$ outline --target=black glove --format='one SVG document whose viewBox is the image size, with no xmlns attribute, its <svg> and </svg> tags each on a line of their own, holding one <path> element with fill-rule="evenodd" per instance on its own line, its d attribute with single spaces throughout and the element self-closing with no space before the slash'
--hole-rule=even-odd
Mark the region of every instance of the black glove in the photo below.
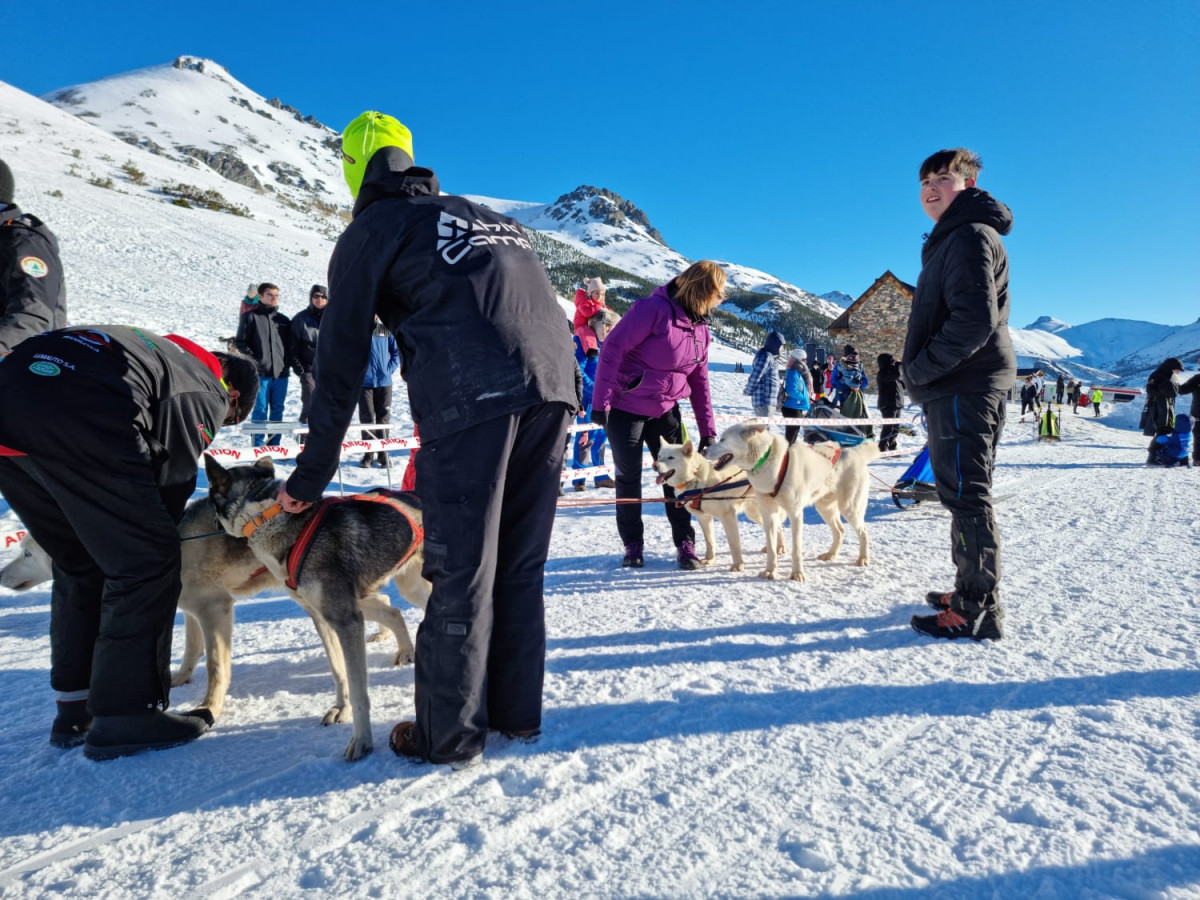
<svg viewBox="0 0 1200 900">
<path fill-rule="evenodd" d="M 715 436 L 701 436 L 698 446 L 698 450 L 702 455 L 715 441 Z"/>
<path fill-rule="evenodd" d="M 607 411 L 594 409 L 590 415 L 591 422 L 601 427 L 606 427 L 608 415 Z"/>
<path fill-rule="evenodd" d="M 297 364 L 292 367 L 292 370 L 297 377 L 302 377 L 306 374 L 304 369 L 301 365 Z"/>
</svg>

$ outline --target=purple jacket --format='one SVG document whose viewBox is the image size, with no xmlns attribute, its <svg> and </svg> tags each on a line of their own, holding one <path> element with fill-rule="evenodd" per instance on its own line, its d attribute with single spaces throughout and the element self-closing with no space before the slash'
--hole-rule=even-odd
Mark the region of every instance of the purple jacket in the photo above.
<svg viewBox="0 0 1200 900">
<path fill-rule="evenodd" d="M 685 310 L 668 296 L 666 286 L 660 286 L 649 297 L 637 301 L 611 331 L 601 350 L 593 394 L 593 410 L 619 409 L 632 414 L 658 417 L 669 411 L 682 397 L 689 397 L 702 436 L 716 436 L 716 430 L 711 401 L 707 364 L 710 335 L 706 324 L 692 322 Z"/>
</svg>

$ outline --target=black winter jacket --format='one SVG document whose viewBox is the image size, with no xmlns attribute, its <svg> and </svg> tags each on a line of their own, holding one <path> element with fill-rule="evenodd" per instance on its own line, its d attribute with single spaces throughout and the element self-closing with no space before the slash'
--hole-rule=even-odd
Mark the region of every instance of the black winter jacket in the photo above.
<svg viewBox="0 0 1200 900">
<path fill-rule="evenodd" d="M 1168 434 L 1174 429 L 1175 401 L 1181 391 L 1179 386 L 1172 379 L 1172 370 L 1160 365 L 1150 377 L 1146 385 L 1147 402 L 1151 409 L 1151 422 L 1156 434 Z"/>
<path fill-rule="evenodd" d="M 1191 395 L 1190 415 L 1194 422 L 1200 421 L 1200 374 L 1195 374 L 1178 388 L 1180 395 Z"/>
<path fill-rule="evenodd" d="M 0 365 L 0 443 L 38 458 L 84 467 L 99 466 L 117 475 L 125 468 L 150 465 L 157 485 L 170 487 L 195 483 L 198 458 L 212 440 L 228 413 L 228 395 L 219 378 L 200 359 L 163 337 L 144 330 L 116 325 L 95 325 L 56 330 L 23 341 Z"/>
<path fill-rule="evenodd" d="M 296 315 L 291 321 L 291 330 L 292 352 L 294 361 L 293 366 L 298 374 L 310 373 L 314 371 L 318 335 L 324 308 L 319 309 L 311 305 Z"/>
<path fill-rule="evenodd" d="M 22 212 L 17 206 L 11 205 L 0 209 L 0 357 L 9 352 L 25 338 L 66 325 L 66 291 L 57 240 L 51 231 L 36 217 Z"/>
<path fill-rule="evenodd" d="M 258 367 L 260 377 L 267 378 L 286 377 L 294 361 L 292 345 L 291 320 L 276 308 L 261 302 L 241 315 L 234 343 L 240 351 L 254 360 Z"/>
<path fill-rule="evenodd" d="M 310 412 L 310 435 L 286 488 L 294 499 L 316 501 L 336 469 L 343 437 L 359 396 L 370 353 L 373 317 L 376 313 L 397 339 L 412 413 L 423 441 L 431 441 L 544 402 L 561 402 L 576 410 L 575 363 L 571 340 L 563 327 L 563 314 L 542 265 L 519 223 L 460 197 L 441 196 L 434 172 L 409 165 L 406 155 L 387 146 L 376 152 L 368 164 L 351 222 L 337 243 L 329 268 L 329 302 L 323 316 L 316 363 L 320 374 Z"/>
<path fill-rule="evenodd" d="M 1008 261 L 1000 236 L 1011 232 L 1013 218 L 1007 207 L 980 189 L 968 188 L 958 196 L 934 226 L 922 249 L 922 270 L 917 282 L 902 361 L 905 382 L 911 401 L 920 403 L 956 394 L 1008 391 L 1015 379 L 1016 361 L 1009 333 Z"/>
<path fill-rule="evenodd" d="M 901 375 L 901 364 L 894 359 L 890 364 L 886 363 L 879 367 L 877 385 L 877 405 L 880 410 L 901 410 L 904 406 L 904 385 Z"/>
</svg>

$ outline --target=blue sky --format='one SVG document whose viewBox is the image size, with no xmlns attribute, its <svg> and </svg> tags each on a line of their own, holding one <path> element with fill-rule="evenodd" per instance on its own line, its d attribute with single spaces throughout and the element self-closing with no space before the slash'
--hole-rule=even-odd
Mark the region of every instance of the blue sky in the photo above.
<svg viewBox="0 0 1200 900">
<path fill-rule="evenodd" d="M 217 6 L 131 2 L 115 7 L 71 1 L 51 4 L 4 4 L 0 22 L 8 35 L 0 62 L 0 78 L 34 94 L 191 54 L 213 58 L 254 91 L 286 102 L 338 129 L 365 107 L 395 114 L 414 131 L 417 162 L 437 170 L 446 191 L 550 202 L 583 183 L 610 188 L 640 206 L 672 247 L 690 257 L 726 259 L 763 269 L 816 293 L 837 289 L 857 297 L 887 268 L 909 282 L 918 276 L 921 236 L 931 225 L 917 203 L 917 169 L 924 156 L 943 147 L 967 145 L 986 163 L 979 184 L 1013 208 L 1016 228 L 1007 241 L 1012 271 L 1012 325 L 1023 326 L 1044 313 L 1076 324 L 1110 316 L 1186 325 L 1200 315 L 1200 5 L 1194 0 L 969 3 L 666 2 L 381 4 L 352 6 L 306 2 Z"/>
</svg>

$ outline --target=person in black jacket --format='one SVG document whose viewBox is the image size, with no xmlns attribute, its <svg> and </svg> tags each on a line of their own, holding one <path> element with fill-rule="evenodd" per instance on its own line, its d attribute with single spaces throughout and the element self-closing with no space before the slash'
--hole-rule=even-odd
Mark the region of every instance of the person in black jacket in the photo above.
<svg viewBox="0 0 1200 900">
<path fill-rule="evenodd" d="M 37 217 L 23 212 L 14 203 L 14 178 L 8 166 L 0 159 L 0 359 L 23 340 L 31 336 L 66 324 L 66 303 L 65 284 L 56 237 Z"/>
<path fill-rule="evenodd" d="M 1200 466 L 1200 374 L 1196 374 L 1179 386 L 1179 394 L 1184 395 L 1191 395 L 1190 415 L 1193 421 L 1192 452 L 1194 464 Z M 1200 370 L 1200 364 L 1196 367 Z"/>
<path fill-rule="evenodd" d="M 935 224 L 922 249 L 922 268 L 915 290 L 902 361 L 905 382 L 911 401 L 924 404 L 931 463 L 940 500 L 952 513 L 952 555 L 956 568 L 954 590 L 945 593 L 931 592 L 925 599 L 941 611 L 935 616 L 913 617 L 912 624 L 917 631 L 939 638 L 1001 639 L 1004 615 L 1000 603 L 1000 539 L 994 518 L 991 488 L 996 451 L 1004 425 L 1007 393 L 1016 376 L 1016 361 L 1009 334 L 1008 260 L 1001 238 L 1012 230 L 1012 215 L 1007 207 L 974 185 L 982 163 L 972 151 L 961 149 L 939 151 L 925 160 L 919 169 L 921 205 Z"/>
<path fill-rule="evenodd" d="M 309 305 L 291 320 L 291 338 L 293 361 L 292 369 L 301 381 L 301 407 L 299 418 L 300 424 L 307 424 L 311 403 L 312 392 L 315 385 L 315 366 L 316 348 L 320 325 L 328 294 L 326 287 L 318 284 L 310 288 Z M 304 443 L 306 435 L 300 434 L 300 444 Z"/>
<path fill-rule="evenodd" d="M 287 512 L 299 512 L 320 498 L 338 463 L 341 442 L 363 384 L 371 345 L 374 314 L 396 336 L 412 414 L 423 442 L 416 477 L 426 532 L 424 574 L 432 583 L 432 593 L 416 640 L 415 721 L 398 724 L 390 744 L 399 755 L 462 767 L 480 756 L 489 728 L 531 740 L 540 730 L 545 649 L 543 581 L 569 422 L 579 404 L 571 342 L 547 274 L 519 223 L 460 197 L 441 195 L 436 174 L 413 164 L 411 133 L 393 117 L 367 111 L 350 123 L 343 135 L 343 166 L 355 202 L 352 221 L 339 240 L 330 263 L 330 303 L 323 317 L 309 439 L 278 499 Z"/>
<path fill-rule="evenodd" d="M 877 356 L 878 373 L 877 390 L 877 405 L 883 418 L 898 418 L 904 405 L 903 391 L 904 387 L 901 378 L 901 366 L 891 353 L 882 353 Z M 896 436 L 899 432 L 899 425 L 882 425 L 879 441 L 880 451 L 894 451 L 896 447 Z"/>
<path fill-rule="evenodd" d="M 238 350 L 253 360 L 258 366 L 260 387 L 251 423 L 282 421 L 287 392 L 289 371 L 295 363 L 290 318 L 278 310 L 280 292 L 276 284 L 264 283 L 259 286 L 259 303 L 241 316 L 234 341 Z M 280 434 L 254 433 L 253 446 L 276 445 L 280 442 Z"/>
<path fill-rule="evenodd" d="M 1149 377 L 1145 388 L 1147 400 L 1151 413 L 1145 433 L 1152 437 L 1148 450 L 1147 465 L 1155 465 L 1157 461 L 1158 444 L 1154 438 L 1171 434 L 1175 427 L 1175 401 L 1180 392 L 1180 377 L 1183 367 L 1181 361 L 1176 358 L 1168 358 L 1157 367 Z"/>
<path fill-rule="evenodd" d="M 249 414 L 259 385 L 253 363 L 240 357 L 209 353 L 185 338 L 116 325 L 97 325 L 51 331 L 22 341 L 0 365 L 0 492 L 53 561 L 51 605 L 51 685 L 58 693 L 58 714 L 51 729 L 50 743 L 63 748 L 84 743 L 87 756 L 102 759 L 180 744 L 204 733 L 212 718 L 169 715 L 169 662 L 173 624 L 180 587 L 180 544 L 176 526 L 196 485 L 197 460 L 222 425 L 241 421 Z"/>
</svg>

